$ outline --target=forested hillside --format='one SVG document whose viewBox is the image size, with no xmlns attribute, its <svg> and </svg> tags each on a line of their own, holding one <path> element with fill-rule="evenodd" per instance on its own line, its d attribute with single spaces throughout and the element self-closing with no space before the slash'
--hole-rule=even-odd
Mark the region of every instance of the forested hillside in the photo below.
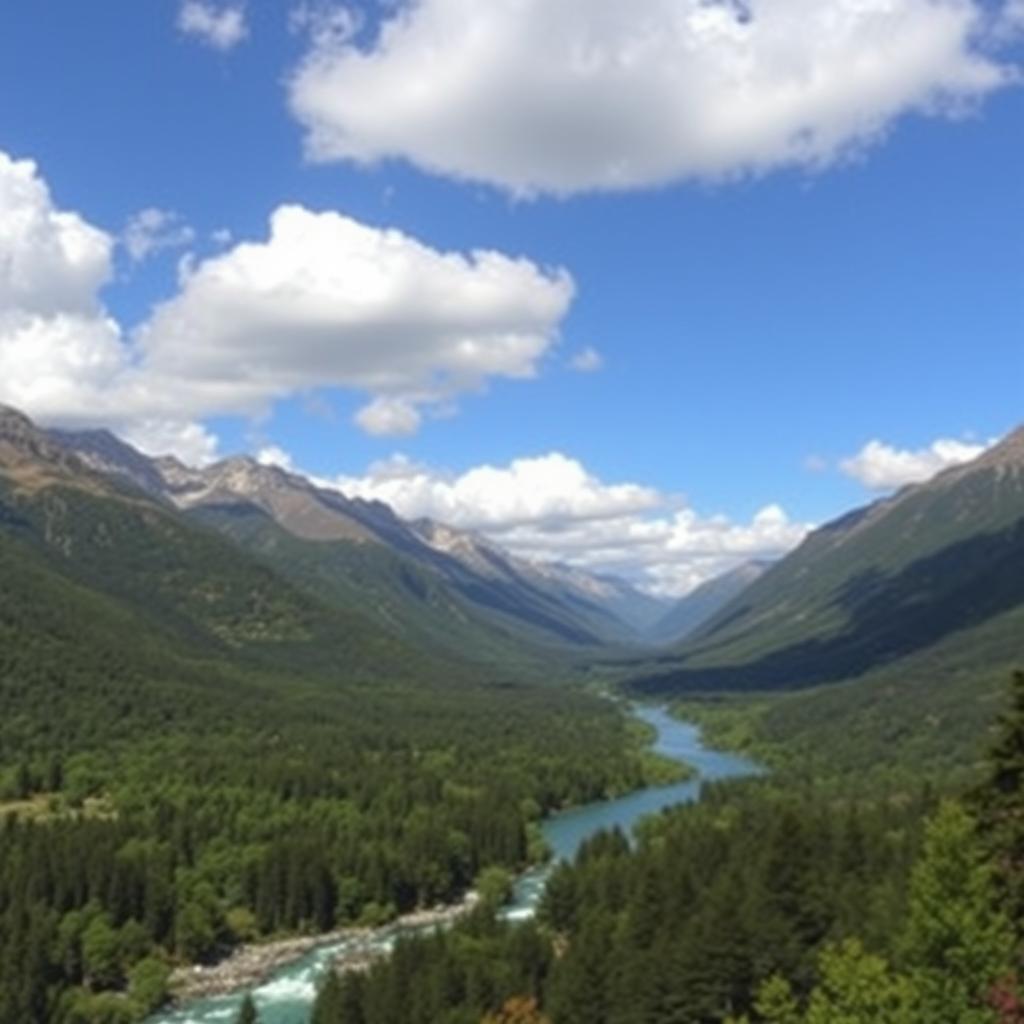
<svg viewBox="0 0 1024 1024">
<path fill-rule="evenodd" d="M 638 786 L 644 781 L 646 757 L 614 705 L 570 691 L 484 675 L 454 659 L 423 653 L 358 613 L 325 602 L 245 555 L 229 541 L 141 494 L 96 475 L 24 420 L 9 420 L 0 443 L 0 964 L 0 1020 L 7 1022 L 110 1022 L 136 1020 L 161 1000 L 171 965 L 218 957 L 240 942 L 272 934 L 324 930 L 344 923 L 385 921 L 398 912 L 460 896 L 486 865 L 519 868 L 540 855 L 532 823 L 549 810 Z"/>
<path fill-rule="evenodd" d="M 792 769 L 797 776 L 834 777 L 838 769 L 861 787 L 897 779 L 906 785 L 924 776 L 966 783 L 977 773 L 979 740 L 1003 704 L 1003 680 L 1021 663 L 1024 605 L 1024 430 L 1018 430 L 974 460 L 823 526 L 721 610 L 675 653 L 623 670 L 634 693 L 677 700 L 683 713 L 704 723 L 714 742 L 758 755 L 778 770 Z"/>
<path fill-rule="evenodd" d="M 549 663 L 552 656 L 577 656 L 605 645 L 639 643 L 640 625 L 630 626 L 631 614 L 654 615 L 662 604 L 616 580 L 607 581 L 578 570 L 520 560 L 476 535 L 427 520 L 405 522 L 383 503 L 352 498 L 298 474 L 239 455 L 203 468 L 187 467 L 174 458 L 150 459 L 105 430 L 76 433 L 52 432 L 51 438 L 108 480 L 115 480 L 210 526 L 303 587 L 313 587 L 325 601 L 358 613 L 421 646 L 488 663 Z"/>
<path fill-rule="evenodd" d="M 752 691 L 796 689 L 851 679 L 901 659 L 916 657 L 940 643 L 974 644 L 974 633 L 1024 605 L 1024 579 L 1017 569 L 1024 554 L 1024 432 L 1021 428 L 973 462 L 947 470 L 931 480 L 826 524 L 723 608 L 671 657 L 636 684 L 647 693 L 680 693 L 720 689 Z M 984 659 L 986 651 L 977 643 L 976 662 Z"/>
<path fill-rule="evenodd" d="M 646 824 L 634 848 L 618 833 L 603 833 L 586 844 L 572 865 L 562 865 L 551 879 L 537 921 L 521 927 L 499 923 L 486 908 L 450 934 L 401 946 L 390 962 L 328 982 L 318 1001 L 315 1024 L 543 1024 L 741 1024 L 1009 1024 L 1020 1019 L 1019 951 L 1024 932 L 1020 830 L 1024 792 L 1024 675 L 1016 676 L 1013 704 L 988 755 L 984 783 L 955 800 L 938 801 L 923 788 L 917 796 L 836 800 L 820 796 L 812 785 L 793 792 L 766 781 L 724 785 L 695 806 L 677 808 Z"/>
</svg>

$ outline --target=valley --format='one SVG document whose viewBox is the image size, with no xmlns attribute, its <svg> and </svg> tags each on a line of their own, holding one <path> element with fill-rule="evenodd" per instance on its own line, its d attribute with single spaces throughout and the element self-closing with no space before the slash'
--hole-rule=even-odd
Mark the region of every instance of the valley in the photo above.
<svg viewBox="0 0 1024 1024">
<path fill-rule="evenodd" d="M 986 775 L 985 737 L 1007 704 L 1006 684 L 1018 662 L 1024 599 L 1016 570 L 1024 512 L 1024 435 L 1014 434 L 976 461 L 820 528 L 780 562 L 742 565 L 669 607 L 613 579 L 514 558 L 484 539 L 427 521 L 406 522 L 389 510 L 248 459 L 231 459 L 201 470 L 145 456 L 108 434 L 46 433 L 14 409 L 0 413 L 0 752 L 0 1012 L 0 1018 L 82 1024 L 221 1020 L 241 1011 L 241 992 L 159 1010 L 176 986 L 239 951 L 255 950 L 252 970 L 209 985 L 253 988 L 263 1023 L 474 1024 L 518 996 L 549 1008 L 557 1024 L 616 1024 L 648 971 L 676 970 L 700 1004 L 666 977 L 656 984 L 709 1021 L 754 1009 L 756 990 L 776 972 L 808 991 L 832 942 L 854 934 L 882 950 L 914 905 L 913 864 L 925 854 L 938 793 L 964 793 Z M 696 730 L 642 704 L 634 720 L 612 696 L 670 702 L 675 715 L 699 723 L 711 743 L 763 761 L 769 776 L 715 782 L 752 771 L 750 762 L 702 749 Z M 747 892 L 746 939 L 732 967 L 710 960 L 738 893 Z M 772 867 L 794 856 L 794 834 L 807 844 L 792 902 L 779 909 Z M 696 901 L 663 919 L 644 887 L 679 885 Z M 463 903 L 474 889 L 517 877 L 511 902 Z M 859 881 L 829 876 L 860 842 L 870 844 Z M 336 983 L 326 965 L 347 948 L 361 969 Z M 813 925 L 801 921 L 820 885 L 835 888 Z M 621 981 L 609 982 L 608 956 L 629 967 Z M 683 761 L 700 781 L 671 782 Z M 434 971 L 451 977 L 447 996 L 435 988 Z M 776 952 L 763 961 L 750 956 L 767 941 Z M 489 950 L 483 961 L 465 960 L 471 946 Z M 397 992 L 421 993 L 399 1009 Z M 635 846 L 623 837 L 639 821 Z"/>
<path fill-rule="evenodd" d="M 1024 1024 L 1024 250 L 1024 0 L 106 0 L 102 3 L 0 2 L 0 723 L 0 1024 Z"/>
</svg>

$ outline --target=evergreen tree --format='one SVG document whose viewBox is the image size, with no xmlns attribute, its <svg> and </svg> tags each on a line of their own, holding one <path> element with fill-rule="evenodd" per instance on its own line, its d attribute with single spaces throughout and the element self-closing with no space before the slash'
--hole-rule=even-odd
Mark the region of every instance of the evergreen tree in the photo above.
<svg viewBox="0 0 1024 1024">
<path fill-rule="evenodd" d="M 922 856 L 912 872 L 908 917 L 902 943 L 902 954 L 923 1009 L 941 1019 L 967 1024 L 992 1020 L 989 997 L 996 983 L 1009 974 L 1014 942 L 1009 920 L 997 906 L 997 894 L 992 866 L 977 843 L 974 821 L 959 804 L 947 800 L 929 824 Z"/>
</svg>

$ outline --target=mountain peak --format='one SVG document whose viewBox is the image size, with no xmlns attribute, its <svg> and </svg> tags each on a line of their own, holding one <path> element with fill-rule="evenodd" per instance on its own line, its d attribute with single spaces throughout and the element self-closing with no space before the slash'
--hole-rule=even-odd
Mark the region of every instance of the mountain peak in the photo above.
<svg viewBox="0 0 1024 1024">
<path fill-rule="evenodd" d="M 1011 432 L 972 461 L 947 469 L 936 477 L 935 481 L 941 485 L 953 484 L 980 471 L 994 471 L 998 479 L 1007 475 L 1018 476 L 1024 474 L 1024 424 Z"/>
<path fill-rule="evenodd" d="M 24 446 L 31 440 L 41 438 L 41 433 L 28 416 L 9 406 L 0 405 L 0 440 L 18 447 Z"/>
<path fill-rule="evenodd" d="M 119 478 L 128 482 L 153 496 L 162 497 L 164 492 L 163 479 L 150 459 L 106 429 L 75 431 L 49 430 L 48 435 L 63 447 L 69 449 L 90 469 L 106 476 Z"/>
<path fill-rule="evenodd" d="M 74 457 L 59 444 L 55 442 L 26 415 L 8 406 L 0 405 L 0 463 L 13 464 L 43 463 L 54 469 L 67 470 L 74 461 Z"/>
<path fill-rule="evenodd" d="M 1012 431 L 975 461 L 975 466 L 1007 466 L 1024 467 L 1024 424 Z"/>
</svg>

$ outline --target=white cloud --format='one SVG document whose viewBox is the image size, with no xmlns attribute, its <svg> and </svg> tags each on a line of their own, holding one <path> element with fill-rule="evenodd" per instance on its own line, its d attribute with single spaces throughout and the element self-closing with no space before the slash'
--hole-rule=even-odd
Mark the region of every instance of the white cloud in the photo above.
<svg viewBox="0 0 1024 1024">
<path fill-rule="evenodd" d="M 840 468 L 845 474 L 873 490 L 891 490 L 907 485 L 926 481 L 945 469 L 971 461 L 981 455 L 992 443 L 985 444 L 940 438 L 925 448 L 914 450 L 898 449 L 879 440 L 871 440 L 855 455 L 841 461 Z"/>
<path fill-rule="evenodd" d="M 354 421 L 366 432 L 375 436 L 406 436 L 414 434 L 419 430 L 422 418 L 414 404 L 402 398 L 378 397 L 357 412 Z"/>
<path fill-rule="evenodd" d="M 585 373 L 597 372 L 604 367 L 605 361 L 601 353 L 592 347 L 587 347 L 574 355 L 570 360 L 569 364 L 570 368 L 578 372 Z"/>
<path fill-rule="evenodd" d="M 113 238 L 74 213 L 57 208 L 33 162 L 12 160 L 0 151 L 0 398 L 51 424 L 70 426 L 106 425 L 129 435 L 149 451 L 161 443 L 184 458 L 207 459 L 215 442 L 196 422 L 213 415 L 261 415 L 279 399 L 298 396 L 312 403 L 316 389 L 335 387 L 359 391 L 368 398 L 356 421 L 372 434 L 414 433 L 424 415 L 449 415 L 460 395 L 481 390 L 496 378 L 530 378 L 556 341 L 575 289 L 568 273 L 490 251 L 467 253 L 437 251 L 398 231 L 369 227 L 336 213 L 314 213 L 299 207 L 280 207 L 271 217 L 269 237 L 263 242 L 241 242 L 208 260 L 182 259 L 178 295 L 159 306 L 140 328 L 127 334 L 103 307 L 99 294 L 112 275 Z M 140 258 L 181 224 L 160 210 L 143 217 L 133 243 Z"/>
<path fill-rule="evenodd" d="M 185 271 L 179 295 L 158 308 L 138 336 L 145 377 L 197 416 L 216 411 L 256 413 L 278 398 L 319 387 L 344 387 L 369 393 L 372 403 L 359 415 L 360 424 L 374 433 L 409 433 L 417 427 L 421 408 L 445 405 L 463 393 L 480 390 L 491 378 L 530 378 L 552 344 L 573 296 L 573 284 L 565 271 L 544 271 L 528 261 L 489 251 L 461 254 L 434 250 L 398 231 L 372 228 L 336 213 L 316 213 L 291 205 L 273 213 L 267 242 L 240 244 Z"/>
<path fill-rule="evenodd" d="M 196 237 L 194 229 L 183 221 L 178 213 L 152 207 L 141 210 L 129 219 L 122 235 L 122 243 L 132 259 L 136 262 L 140 262 L 160 251 L 184 247 L 193 243 Z"/>
<path fill-rule="evenodd" d="M 461 528 L 507 531 L 526 523 L 608 519 L 661 506 L 663 500 L 656 491 L 633 484 L 607 486 L 588 474 L 580 463 L 556 452 L 538 458 L 516 459 L 507 467 L 480 466 L 451 479 L 400 458 L 372 466 L 368 477 L 339 479 L 338 486 L 352 496 L 381 498 L 408 518 L 430 517 Z"/>
<path fill-rule="evenodd" d="M 12 159 L 0 150 L 0 399 L 50 422 L 78 425 L 90 422 L 103 409 L 105 388 L 125 368 L 125 352 L 119 327 L 105 311 L 97 295 L 112 276 L 113 238 L 75 213 L 57 208 L 33 161 Z"/>
<path fill-rule="evenodd" d="M 225 51 L 231 50 L 246 38 L 248 33 L 244 7 L 240 5 L 220 5 L 202 0 L 185 0 L 179 10 L 178 25 L 179 30 L 198 39 L 202 43 L 218 50 Z"/>
<path fill-rule="evenodd" d="M 0 150 L 0 315 L 51 316 L 58 313 L 96 317 L 100 309 L 96 296 L 98 291 L 112 276 L 113 239 L 75 213 L 54 208 L 46 184 L 38 174 L 36 165 L 30 160 L 15 160 Z"/>
<path fill-rule="evenodd" d="M 132 417 L 119 427 L 119 433 L 123 439 L 144 453 L 154 456 L 173 454 L 188 465 L 207 465 L 221 457 L 218 438 L 200 423 L 169 419 L 153 419 Z"/>
<path fill-rule="evenodd" d="M 295 470 L 293 458 L 287 451 L 276 445 L 270 445 L 260 449 L 256 455 L 256 459 L 261 465 L 277 467 L 290 472 Z"/>
<path fill-rule="evenodd" d="M 306 151 L 311 160 L 371 162 L 398 156 L 438 174 L 489 183 L 521 195 L 635 188 L 691 178 L 713 179 L 789 166 L 818 168 L 878 140 L 898 117 L 912 111 L 930 114 L 956 113 L 1009 80 L 1011 73 L 984 52 L 979 40 L 990 26 L 978 0 L 613 0 L 421 0 L 396 7 L 369 46 L 360 48 L 348 33 L 314 35 L 309 52 L 289 82 L 291 110 L 306 129 Z"/>
<path fill-rule="evenodd" d="M 482 533 L 512 552 L 526 558 L 561 561 L 587 569 L 620 573 L 653 591 L 669 595 L 683 594 L 698 584 L 749 559 L 781 556 L 806 535 L 807 525 L 791 522 L 779 506 L 767 506 L 747 524 L 735 523 L 724 517 L 702 517 L 689 507 L 681 507 L 655 489 L 634 483 L 607 484 L 588 472 L 580 462 L 559 452 L 538 457 L 518 459 L 503 467 L 481 466 L 457 475 L 446 474 L 399 456 L 373 466 L 362 477 L 342 477 L 330 483 L 348 496 L 385 501 L 406 518 L 430 517 L 457 527 Z"/>
</svg>

